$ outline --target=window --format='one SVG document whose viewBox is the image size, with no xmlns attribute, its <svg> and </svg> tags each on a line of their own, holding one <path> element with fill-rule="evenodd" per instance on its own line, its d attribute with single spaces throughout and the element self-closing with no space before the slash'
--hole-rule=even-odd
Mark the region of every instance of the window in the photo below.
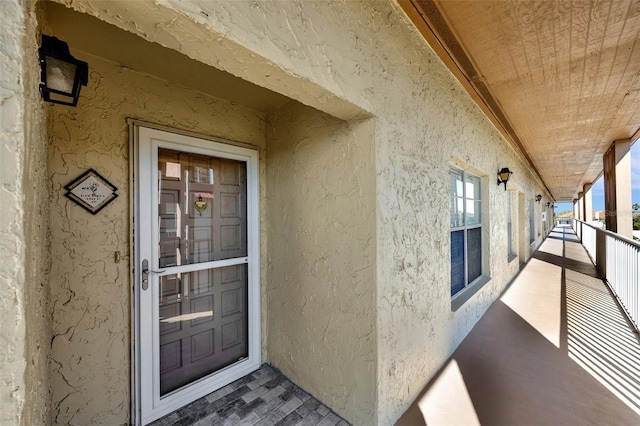
<svg viewBox="0 0 640 426">
<path fill-rule="evenodd" d="M 481 179 L 462 170 L 452 167 L 450 171 L 450 186 L 451 190 L 450 207 L 451 247 L 451 295 L 454 296 L 467 287 L 482 275 L 482 214 Z"/>
<path fill-rule="evenodd" d="M 535 217 L 534 202 L 533 200 L 529 200 L 529 222 L 530 240 L 530 244 L 533 244 L 535 240 Z"/>
<path fill-rule="evenodd" d="M 507 210 L 507 255 L 510 260 L 515 256 L 515 250 L 513 226 L 513 191 L 508 191 L 507 200 L 508 205 Z"/>
<path fill-rule="evenodd" d="M 537 236 L 540 237 L 541 235 L 542 229 L 544 225 L 543 220 L 545 219 L 543 219 L 542 207 L 538 208 L 540 209 L 536 208 L 536 215 L 540 218 L 538 222 L 537 232 Z M 538 210 L 540 210 L 540 213 L 538 213 Z"/>
</svg>

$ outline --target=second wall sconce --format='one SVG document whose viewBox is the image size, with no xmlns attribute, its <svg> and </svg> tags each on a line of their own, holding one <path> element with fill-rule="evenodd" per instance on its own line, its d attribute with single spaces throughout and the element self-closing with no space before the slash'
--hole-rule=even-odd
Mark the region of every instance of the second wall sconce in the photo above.
<svg viewBox="0 0 640 426">
<path fill-rule="evenodd" d="M 535 198 L 538 203 L 541 201 L 542 197 L 541 193 L 540 195 L 539 193 Z"/>
</svg>

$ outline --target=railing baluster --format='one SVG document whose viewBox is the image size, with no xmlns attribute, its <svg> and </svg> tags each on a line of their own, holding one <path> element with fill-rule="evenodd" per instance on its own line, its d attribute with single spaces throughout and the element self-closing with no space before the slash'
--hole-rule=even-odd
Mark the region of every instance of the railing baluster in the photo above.
<svg viewBox="0 0 640 426">
<path fill-rule="evenodd" d="M 605 280 L 614 295 L 636 330 L 638 330 L 640 319 L 640 244 L 610 231 L 594 227 L 590 224 L 574 219 L 572 227 L 596 266 L 605 271 Z M 597 265 L 598 254 L 597 250 L 598 232 L 604 233 L 604 247 L 606 252 L 604 257 L 605 265 Z"/>
</svg>

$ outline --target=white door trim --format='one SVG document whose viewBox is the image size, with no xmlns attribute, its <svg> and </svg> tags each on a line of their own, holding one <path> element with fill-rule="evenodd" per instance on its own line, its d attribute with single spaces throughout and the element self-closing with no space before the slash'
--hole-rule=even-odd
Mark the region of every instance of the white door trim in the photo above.
<svg viewBox="0 0 640 426">
<path fill-rule="evenodd" d="M 134 220 L 133 271 L 133 295 L 132 316 L 134 324 L 134 332 L 132 346 L 132 390 L 133 394 L 132 423 L 142 425 L 157 419 L 259 368 L 261 363 L 260 308 L 259 207 L 258 154 L 257 150 L 219 139 L 197 137 L 192 134 L 187 135 L 159 129 L 131 120 L 132 152 L 132 204 L 135 218 L 141 218 L 148 206 L 141 206 L 138 195 L 142 188 L 154 188 L 158 181 L 151 176 L 153 163 L 157 164 L 157 147 L 164 147 L 243 161 L 247 162 L 247 257 L 239 260 L 209 262 L 211 267 L 223 266 L 227 264 L 248 263 L 248 334 L 249 354 L 247 358 L 161 398 L 157 376 L 158 354 L 154 354 L 152 363 L 142 359 L 143 348 L 160 333 L 150 317 L 142 318 L 141 313 L 158 308 L 153 306 L 154 297 L 141 297 L 142 293 L 139 276 L 142 259 L 152 259 L 149 253 L 141 253 L 140 241 L 153 241 L 148 247 L 154 247 L 153 242 L 157 237 L 153 233 L 150 226 L 141 226 L 142 220 Z M 157 281 L 160 274 L 150 273 L 149 291 L 157 291 Z M 157 191 L 151 190 L 152 205 L 157 205 Z M 149 269 L 158 270 L 158 265 L 151 264 Z M 185 273 L 194 266 L 184 265 Z"/>
</svg>

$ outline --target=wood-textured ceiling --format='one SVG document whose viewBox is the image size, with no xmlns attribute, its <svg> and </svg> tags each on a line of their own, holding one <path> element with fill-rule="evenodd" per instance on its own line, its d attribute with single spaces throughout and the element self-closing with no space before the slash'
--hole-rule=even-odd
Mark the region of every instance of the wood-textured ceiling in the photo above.
<svg viewBox="0 0 640 426">
<path fill-rule="evenodd" d="M 614 140 L 635 138 L 640 125 L 640 1 L 624 0 L 607 1 L 567 0 L 526 1 L 434 0 L 397 0 L 430 44 L 498 128 L 537 172 L 555 199 L 559 201 L 575 199 L 585 184 L 593 182 L 602 172 L 602 157 Z"/>
</svg>

